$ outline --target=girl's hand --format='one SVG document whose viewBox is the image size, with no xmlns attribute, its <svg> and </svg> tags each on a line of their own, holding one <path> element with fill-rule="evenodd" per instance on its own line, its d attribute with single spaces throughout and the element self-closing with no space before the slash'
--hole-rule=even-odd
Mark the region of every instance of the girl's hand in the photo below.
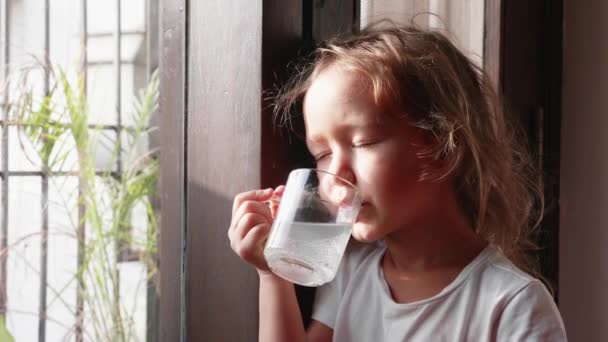
<svg viewBox="0 0 608 342">
<path fill-rule="evenodd" d="M 269 269 L 263 254 L 263 250 L 275 215 L 278 201 L 276 199 L 281 196 L 284 190 L 284 186 L 281 186 L 274 190 L 270 188 L 263 190 L 255 190 L 241 193 L 235 196 L 232 212 L 232 218 L 230 227 L 228 233 L 231 247 L 239 257 L 256 267 L 260 274 L 266 273 L 270 273 Z"/>
</svg>

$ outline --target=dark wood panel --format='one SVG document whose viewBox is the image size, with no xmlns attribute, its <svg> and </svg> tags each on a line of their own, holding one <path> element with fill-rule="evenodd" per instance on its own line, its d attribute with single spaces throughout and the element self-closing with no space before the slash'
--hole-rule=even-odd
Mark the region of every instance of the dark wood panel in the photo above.
<svg viewBox="0 0 608 342">
<path fill-rule="evenodd" d="M 310 50 L 310 42 L 306 42 L 303 36 L 303 28 L 307 24 L 303 19 L 303 5 L 302 0 L 265 0 L 263 10 L 262 51 L 262 86 L 265 93 L 271 95 L 286 81 L 289 75 L 288 64 L 304 57 Z M 304 147 L 302 142 L 292 135 L 287 127 L 279 127 L 278 122 L 274 120 L 271 100 L 267 95 L 263 98 L 262 119 L 262 138 L 261 173 L 262 187 L 274 187 L 285 182 L 290 169 L 299 166 L 296 161 L 304 158 Z"/>
<path fill-rule="evenodd" d="M 535 114 L 538 107 L 542 105 L 542 52 L 540 48 L 543 42 L 542 31 L 542 1 L 531 2 L 515 0 L 517 1 L 506 1 L 503 6 L 505 25 L 503 29 L 503 46 L 504 50 L 502 72 L 502 85 L 508 111 L 518 115 L 526 128 L 532 128 L 532 124 L 535 120 Z"/>
<path fill-rule="evenodd" d="M 185 237 L 185 190 L 184 186 L 185 168 L 185 134 L 184 130 L 186 107 L 186 77 L 186 14 L 185 1 L 162 0 L 161 46 L 159 115 L 160 119 L 160 198 L 161 204 L 160 261 L 160 341 L 181 341 L 184 337 L 182 333 L 184 313 L 183 272 L 183 244 Z"/>
<path fill-rule="evenodd" d="M 232 199 L 236 193 L 260 187 L 261 123 L 261 65 L 262 1 L 207 0 L 190 2 L 189 23 L 189 41 L 187 151 L 187 225 L 188 229 L 186 254 L 187 286 L 187 335 L 189 341 L 251 341 L 257 339 L 258 313 L 258 281 L 256 271 L 236 256 L 229 247 L 227 231 L 230 222 Z"/>
<path fill-rule="evenodd" d="M 563 1 L 544 0 L 543 4 L 542 17 L 543 24 L 541 30 L 543 38 L 541 46 L 542 53 L 541 58 L 542 62 L 543 90 L 542 94 L 543 102 L 542 116 L 537 121 L 537 131 L 542 132 L 542 136 L 537 136 L 538 154 L 541 168 L 543 172 L 543 181 L 546 204 L 546 213 L 541 226 L 541 233 L 539 239 L 539 245 L 543 247 L 539 254 L 541 262 L 541 271 L 554 286 L 554 296 L 557 302 L 559 295 L 559 229 L 560 211 L 559 207 L 560 191 L 561 137 L 562 107 L 562 65 L 563 9 Z"/>
<path fill-rule="evenodd" d="M 507 109 L 519 119 L 528 136 L 529 146 L 542 172 L 545 197 L 545 216 L 541 224 L 538 239 L 539 250 L 534 254 L 540 261 L 541 273 L 552 284 L 556 299 L 558 294 L 559 198 L 559 174 L 561 127 L 561 70 L 562 38 L 562 2 L 548 0 L 531 2 L 523 0 L 515 0 L 503 2 L 501 47 L 503 51 L 501 57 L 501 84 Z"/>
<path fill-rule="evenodd" d="M 359 6 L 357 5 L 358 1 L 350 0 L 313 0 L 313 39 L 316 41 L 322 41 L 332 37 L 338 33 L 347 32 L 352 32 L 358 28 L 358 10 Z"/>
<path fill-rule="evenodd" d="M 502 54 L 501 37 L 503 20 L 502 19 L 502 0 L 486 0 L 484 10 L 484 52 L 483 59 L 484 69 L 490 78 L 495 89 L 500 93 L 502 91 L 500 82 L 502 75 L 501 76 Z"/>
</svg>

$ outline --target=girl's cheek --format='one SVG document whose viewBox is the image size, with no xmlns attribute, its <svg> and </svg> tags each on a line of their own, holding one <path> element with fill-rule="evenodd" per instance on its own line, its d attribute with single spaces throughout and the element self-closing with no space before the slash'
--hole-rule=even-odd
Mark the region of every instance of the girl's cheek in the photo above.
<svg viewBox="0 0 608 342">
<path fill-rule="evenodd" d="M 374 176 L 377 172 L 380 165 L 382 162 L 380 157 L 379 159 L 376 155 L 367 153 L 368 154 L 360 153 L 354 160 L 354 170 L 358 177 L 365 179 L 369 179 Z"/>
<path fill-rule="evenodd" d="M 329 170 L 330 163 L 327 159 L 329 158 L 326 158 L 322 160 L 316 162 L 315 167 L 320 170 L 330 171 Z"/>
</svg>

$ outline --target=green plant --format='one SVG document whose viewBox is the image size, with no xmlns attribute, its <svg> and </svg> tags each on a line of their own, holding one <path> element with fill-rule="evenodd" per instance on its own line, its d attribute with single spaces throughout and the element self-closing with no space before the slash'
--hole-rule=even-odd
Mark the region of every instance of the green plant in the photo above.
<svg viewBox="0 0 608 342">
<path fill-rule="evenodd" d="M 81 326 L 83 321 L 80 316 L 76 327 L 91 339 L 97 341 L 130 341 L 136 339 L 133 318 L 133 309 L 119 304 L 119 260 L 126 255 L 134 255 L 147 265 L 148 279 L 152 279 L 157 272 L 157 239 L 158 231 L 157 216 L 151 199 L 156 194 L 158 174 L 157 151 L 147 149 L 141 150 L 141 146 L 154 128 L 149 126 L 151 116 L 157 109 L 159 90 L 158 73 L 154 73 L 135 101 L 130 126 L 118 131 L 115 143 L 106 146 L 99 137 L 103 130 L 99 127 L 91 128 L 89 124 L 89 108 L 83 80 L 79 75 L 74 83 L 62 69 L 46 69 L 50 76 L 50 85 L 48 93 L 37 97 L 35 90 L 22 86 L 12 105 L 14 123 L 19 125 L 20 139 L 28 139 L 34 147 L 36 156 L 27 156 L 32 160 L 39 158 L 43 172 L 51 173 L 64 168 L 71 155 L 76 155 L 77 167 L 72 175 L 79 179 L 77 208 L 65 208 L 72 211 L 80 210 L 82 216 L 79 222 L 71 222 L 80 247 L 80 266 L 73 276 L 72 284 L 76 281 L 83 303 L 86 307 L 86 327 Z M 147 222 L 144 237 L 132 233 L 132 212 L 136 205 L 145 207 Z M 103 169 L 96 169 L 95 152 L 101 148 L 109 149 L 112 165 L 121 163 L 121 170 Z M 62 295 L 65 289 L 55 290 L 57 297 Z M 74 314 L 83 315 L 72 307 Z M 83 233 L 86 226 L 86 240 Z"/>
</svg>

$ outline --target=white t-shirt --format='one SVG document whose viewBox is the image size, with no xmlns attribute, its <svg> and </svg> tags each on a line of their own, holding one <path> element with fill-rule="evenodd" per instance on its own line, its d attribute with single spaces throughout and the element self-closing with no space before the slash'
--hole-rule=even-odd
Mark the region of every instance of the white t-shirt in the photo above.
<svg viewBox="0 0 608 342">
<path fill-rule="evenodd" d="M 552 298 L 542 283 L 514 266 L 496 247 L 489 245 L 468 265 L 461 272 L 456 279 L 438 294 L 430 298 L 406 304 L 399 304 L 393 300 L 379 264 L 386 248 L 380 243 L 364 244 L 350 242 L 335 280 L 317 289 L 312 318 L 332 328 L 334 341 L 360 341 L 365 342 L 390 341 L 566 341 L 565 329 L 559 312 Z"/>
</svg>

